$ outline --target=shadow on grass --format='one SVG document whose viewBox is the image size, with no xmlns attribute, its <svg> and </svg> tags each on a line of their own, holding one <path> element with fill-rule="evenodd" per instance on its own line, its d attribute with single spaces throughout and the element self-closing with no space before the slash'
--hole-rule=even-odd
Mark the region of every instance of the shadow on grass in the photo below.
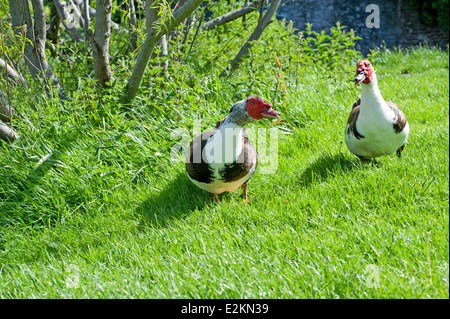
<svg viewBox="0 0 450 319">
<path fill-rule="evenodd" d="M 143 216 L 145 221 L 146 222 L 155 227 L 165 227 L 170 220 L 177 219 L 181 219 L 187 216 L 195 210 L 201 210 L 209 203 L 214 202 L 214 199 L 211 194 L 198 188 L 192 183 L 184 172 L 177 175 L 173 180 L 166 185 L 162 191 L 147 199 L 137 208 L 137 213 Z"/>
<path fill-rule="evenodd" d="M 358 159 L 357 157 L 350 159 L 347 158 L 340 153 L 338 154 L 327 154 L 319 158 L 314 162 L 302 173 L 301 178 L 302 184 L 305 188 L 313 184 L 320 183 L 330 178 L 332 178 L 338 175 L 350 173 L 352 170 L 356 169 L 361 168 L 368 165 L 370 163 L 365 163 Z"/>
</svg>

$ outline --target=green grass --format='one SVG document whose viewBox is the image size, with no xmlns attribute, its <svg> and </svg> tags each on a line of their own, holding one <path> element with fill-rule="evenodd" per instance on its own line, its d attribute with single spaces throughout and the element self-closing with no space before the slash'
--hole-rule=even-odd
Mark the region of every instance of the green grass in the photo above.
<svg viewBox="0 0 450 319">
<path fill-rule="evenodd" d="M 449 298 L 449 230 L 448 187 L 449 133 L 448 129 L 449 93 L 448 53 L 424 48 L 410 51 L 383 52 L 373 61 L 384 97 L 397 103 L 405 113 L 410 123 L 410 137 L 401 159 L 391 155 L 364 165 L 346 149 L 343 134 L 348 114 L 361 89 L 345 79 L 336 83 L 310 75 L 300 79 L 298 89 L 291 80 L 287 83 L 289 99 L 276 105 L 287 124 L 278 124 L 278 170 L 272 174 L 256 173 L 249 183 L 249 204 L 242 204 L 241 191 L 221 195 L 222 204 L 218 206 L 210 195 L 194 187 L 185 175 L 183 164 L 170 161 L 170 132 L 177 127 L 192 129 L 193 112 L 199 112 L 204 128 L 211 127 L 230 107 L 234 93 L 226 83 L 219 89 L 213 85 L 194 98 L 193 104 L 174 115 L 169 107 L 144 96 L 137 100 L 133 113 L 126 115 L 116 110 L 114 96 L 107 96 L 89 109 L 89 100 L 83 90 L 62 108 L 56 101 L 44 100 L 35 113 L 20 109 L 29 119 L 14 122 L 22 139 L 12 145 L 0 142 L 0 298 Z M 376 288 L 366 283 L 372 273 L 369 264 L 378 267 L 379 284 Z M 253 126 L 270 128 L 270 121 L 265 120 Z M 51 153 L 51 157 L 37 167 L 38 160 Z M 254 86 L 256 94 L 264 93 L 265 88 Z M 69 279 L 75 280 L 76 287 L 70 285 Z"/>
</svg>

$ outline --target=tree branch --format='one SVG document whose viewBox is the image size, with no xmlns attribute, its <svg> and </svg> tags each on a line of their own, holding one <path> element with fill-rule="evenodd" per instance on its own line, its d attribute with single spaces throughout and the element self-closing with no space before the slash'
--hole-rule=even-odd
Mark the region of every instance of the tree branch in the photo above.
<svg viewBox="0 0 450 319">
<path fill-rule="evenodd" d="M 0 92 L 0 138 L 8 142 L 11 142 L 18 138 L 18 136 L 16 132 L 11 128 L 1 121 L 6 121 L 11 122 L 12 118 L 16 118 L 16 114 L 14 110 L 2 92 Z"/>
<path fill-rule="evenodd" d="M 234 11 L 223 15 L 207 22 L 203 24 L 201 28 L 204 30 L 210 30 L 218 26 L 225 24 L 238 18 L 244 16 L 249 13 L 256 10 L 260 5 L 263 1 L 264 0 L 256 0 L 245 6 L 244 7 Z"/>
<path fill-rule="evenodd" d="M 89 0 L 81 0 L 83 1 L 79 1 L 78 5 L 80 8 L 83 20 L 84 20 L 83 31 L 84 29 L 85 41 L 88 42 L 90 41 L 89 29 L 90 31 L 90 23 L 89 4 Z"/>
<path fill-rule="evenodd" d="M 39 0 L 32 0 L 33 13 L 34 23 L 35 35 L 37 35 L 36 39 L 40 41 L 40 45 L 45 48 L 46 34 L 46 28 L 45 15 L 43 1 Z"/>
<path fill-rule="evenodd" d="M 8 142 L 12 142 L 18 138 L 18 136 L 16 132 L 11 128 L 2 122 L 0 120 L 0 138 Z"/>
<path fill-rule="evenodd" d="M 272 22 L 272 17 L 276 12 L 280 4 L 281 0 L 273 0 L 264 16 L 260 19 L 255 29 L 248 40 L 243 46 L 227 68 L 220 74 L 220 77 L 223 77 L 235 71 L 238 67 L 241 62 L 243 57 L 247 55 L 254 42 L 258 40 L 267 26 Z"/>
<path fill-rule="evenodd" d="M 61 21 L 69 35 L 74 41 L 79 42 L 83 41 L 83 38 L 77 27 L 74 22 L 78 23 L 80 27 L 83 27 L 83 22 L 80 22 L 81 14 L 76 6 L 71 1 L 67 4 L 58 0 L 53 0 L 57 11 L 60 17 Z M 72 7 L 74 14 L 70 13 L 67 9 L 68 5 Z"/>
<path fill-rule="evenodd" d="M 91 17 L 95 17 L 96 15 L 96 10 L 93 8 L 89 6 L 89 13 Z M 111 25 L 113 29 L 117 30 L 121 30 L 120 26 L 116 23 L 113 21 L 111 21 Z M 77 0 L 79 1 L 81 0 Z"/>
<path fill-rule="evenodd" d="M 133 51 L 137 48 L 137 44 L 138 34 L 136 30 L 137 26 L 136 10 L 135 9 L 134 0 L 129 0 L 127 5 L 129 10 L 129 17 L 128 19 L 130 31 L 130 47 Z"/>
<path fill-rule="evenodd" d="M 0 68 L 4 70 L 4 73 L 2 70 L 1 72 L 8 81 L 10 83 L 14 85 L 18 84 L 22 84 L 26 82 L 25 81 L 23 77 L 19 74 L 15 70 L 12 66 L 8 65 L 7 62 L 0 58 Z"/>
<path fill-rule="evenodd" d="M 159 8 L 160 6 L 159 1 L 153 0 L 147 0 L 146 3 L 145 20 L 146 18 L 145 24 L 146 22 L 146 30 L 148 34 L 151 30 L 156 24 L 159 18 L 158 15 Z"/>
<path fill-rule="evenodd" d="M 5 96 L 1 91 L 0 93 L 0 120 L 3 121 L 9 121 L 10 123 L 11 119 L 12 119 L 16 117 L 16 113 L 15 111 Z"/>
</svg>

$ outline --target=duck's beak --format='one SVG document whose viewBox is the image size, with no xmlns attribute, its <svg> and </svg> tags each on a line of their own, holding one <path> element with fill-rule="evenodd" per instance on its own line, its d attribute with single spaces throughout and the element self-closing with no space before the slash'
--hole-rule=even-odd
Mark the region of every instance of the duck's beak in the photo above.
<svg viewBox="0 0 450 319">
<path fill-rule="evenodd" d="M 266 118 L 279 118 L 281 113 L 269 107 L 266 107 L 262 113 L 261 111 L 261 116 L 265 117 Z"/>
<path fill-rule="evenodd" d="M 354 79 L 355 85 L 356 85 L 365 80 L 366 78 L 364 71 L 361 71 L 361 72 L 357 74 L 357 75 Z"/>
</svg>

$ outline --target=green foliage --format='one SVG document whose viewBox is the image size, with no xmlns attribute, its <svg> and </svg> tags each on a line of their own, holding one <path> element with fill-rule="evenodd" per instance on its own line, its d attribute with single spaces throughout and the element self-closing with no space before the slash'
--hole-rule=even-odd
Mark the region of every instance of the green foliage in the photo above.
<svg viewBox="0 0 450 319">
<path fill-rule="evenodd" d="M 3 19 L 7 18 L 9 14 L 9 1 L 7 0 L 0 0 L 0 18 Z"/>
<path fill-rule="evenodd" d="M 329 77 L 340 77 L 350 72 L 349 67 L 353 67 L 353 63 L 360 57 L 360 53 L 354 49 L 355 41 L 362 38 L 355 36 L 355 32 L 352 28 L 349 32 L 345 31 L 346 26 L 341 26 L 339 22 L 335 26 L 331 28 L 329 34 L 324 30 L 319 33 L 312 30 L 312 25 L 308 23 L 299 40 L 299 49 L 301 57 L 302 68 L 308 65 L 324 70 L 322 74 Z"/>
<path fill-rule="evenodd" d="M 449 0 L 425 0 L 427 1 L 419 0 L 407 0 L 407 4 L 409 8 L 419 13 L 422 22 L 428 25 L 437 25 L 443 29 L 449 31 Z"/>
<path fill-rule="evenodd" d="M 18 35 L 14 34 L 10 21 L 10 19 L 6 18 L 1 20 L 0 33 L 0 42 L 1 40 L 0 49 L 0 56 L 1 58 L 14 66 L 14 68 L 17 68 L 18 64 L 23 63 L 23 54 L 27 39 L 26 38 L 25 34 L 20 34 Z"/>
</svg>

